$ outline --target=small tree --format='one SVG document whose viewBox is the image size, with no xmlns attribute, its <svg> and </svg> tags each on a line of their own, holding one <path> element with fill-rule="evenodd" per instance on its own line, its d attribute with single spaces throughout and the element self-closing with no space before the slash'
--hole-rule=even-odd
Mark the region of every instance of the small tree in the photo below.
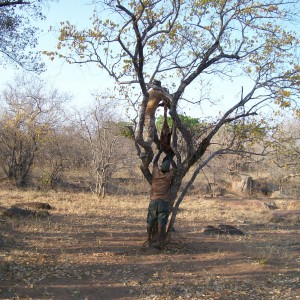
<svg viewBox="0 0 300 300">
<path fill-rule="evenodd" d="M 54 129 L 50 130 L 47 134 L 47 138 L 44 142 L 38 154 L 36 161 L 42 174 L 40 178 L 39 183 L 40 188 L 45 189 L 53 189 L 60 176 L 63 171 L 69 168 L 69 164 L 70 158 L 68 149 L 70 144 L 69 136 L 68 136 L 61 130 L 64 128 L 60 128 L 58 132 Z"/>
<path fill-rule="evenodd" d="M 283 188 L 287 181 L 293 178 L 300 177 L 299 157 L 300 159 L 300 147 L 299 140 L 300 142 L 299 129 L 299 119 L 295 118 L 289 118 L 277 126 L 270 140 L 270 146 L 271 150 L 269 155 L 265 162 L 266 164 L 265 170 L 269 173 L 271 178 L 277 183 L 281 192 L 283 192 Z"/>
<path fill-rule="evenodd" d="M 78 128 L 77 133 L 85 143 L 87 143 L 89 149 L 90 165 L 89 174 L 93 181 L 92 191 L 98 196 L 104 198 L 106 194 L 107 187 L 109 180 L 113 174 L 118 168 L 129 154 L 125 146 L 127 139 L 121 131 L 117 122 L 119 118 L 116 107 L 114 107 L 113 101 L 104 97 L 97 97 L 94 105 L 85 112 L 77 112 L 77 118 Z"/>
<path fill-rule="evenodd" d="M 14 85 L 8 85 L 2 96 L 4 104 L 0 107 L 1 111 L 0 120 L 0 138 L 1 142 L 0 153 L 0 165 L 9 179 L 14 179 L 18 186 L 22 186 L 26 185 L 29 173 L 40 147 L 46 141 L 47 136 L 51 129 L 59 123 L 61 104 L 67 99 L 63 96 L 59 95 L 57 91 L 48 91 L 44 83 L 36 78 L 17 77 Z"/>
</svg>

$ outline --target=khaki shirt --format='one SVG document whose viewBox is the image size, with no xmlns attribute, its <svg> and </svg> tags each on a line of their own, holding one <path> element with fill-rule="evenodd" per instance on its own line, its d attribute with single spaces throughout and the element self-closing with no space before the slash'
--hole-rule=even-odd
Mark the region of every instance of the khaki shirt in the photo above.
<svg viewBox="0 0 300 300">
<path fill-rule="evenodd" d="M 153 89 L 149 91 L 149 100 L 147 104 L 146 111 L 146 116 L 154 116 L 157 108 L 160 102 L 163 101 L 169 101 L 168 97 L 162 92 L 158 90 Z"/>
<path fill-rule="evenodd" d="M 170 200 L 169 198 L 171 181 L 174 175 L 175 171 L 176 170 L 172 169 L 168 172 L 164 173 L 159 170 L 158 165 L 157 163 L 153 165 L 152 178 L 152 183 L 150 199 L 153 200 L 163 200 L 167 202 L 171 201 Z"/>
</svg>

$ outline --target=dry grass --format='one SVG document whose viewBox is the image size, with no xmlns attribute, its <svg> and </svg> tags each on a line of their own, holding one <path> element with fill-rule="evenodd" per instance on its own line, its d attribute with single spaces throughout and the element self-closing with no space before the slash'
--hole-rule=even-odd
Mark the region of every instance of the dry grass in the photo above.
<svg viewBox="0 0 300 300">
<path fill-rule="evenodd" d="M 15 204 L 34 201 L 48 203 L 54 208 L 46 218 L 13 218 L 1 217 L 0 230 L 2 241 L 0 252 L 0 299 L 204 299 L 299 299 L 300 256 L 299 223 L 285 223 L 273 224 L 268 222 L 270 216 L 263 204 L 264 200 L 240 199 L 204 199 L 194 195 L 186 198 L 182 203 L 175 227 L 172 242 L 165 251 L 141 247 L 145 237 L 145 222 L 148 201 L 147 196 L 114 196 L 101 200 L 86 193 L 49 192 L 45 193 L 1 189 L 0 194 L 0 204 L 2 210 Z M 203 229 L 208 225 L 216 225 L 227 224 L 236 226 L 245 232 L 245 236 L 204 236 Z M 275 203 L 282 208 L 292 207 L 296 200 L 278 199 Z"/>
</svg>

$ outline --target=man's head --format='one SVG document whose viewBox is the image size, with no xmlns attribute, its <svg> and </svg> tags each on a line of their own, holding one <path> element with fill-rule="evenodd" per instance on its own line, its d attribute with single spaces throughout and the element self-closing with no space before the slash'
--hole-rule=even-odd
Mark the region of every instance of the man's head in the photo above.
<svg viewBox="0 0 300 300">
<path fill-rule="evenodd" d="M 163 161 L 160 168 L 161 172 L 164 173 L 169 172 L 170 168 L 170 160 L 166 159 L 167 160 L 163 160 Z"/>
</svg>

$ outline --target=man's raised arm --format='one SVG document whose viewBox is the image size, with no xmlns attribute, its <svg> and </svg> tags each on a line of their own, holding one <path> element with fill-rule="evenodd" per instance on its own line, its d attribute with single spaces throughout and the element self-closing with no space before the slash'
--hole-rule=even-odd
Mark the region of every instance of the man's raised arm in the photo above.
<svg viewBox="0 0 300 300">
<path fill-rule="evenodd" d="M 152 163 L 153 161 L 153 165 L 157 165 L 158 163 L 159 158 L 162 152 L 162 150 L 158 150 L 160 151 L 154 156 Z"/>
</svg>

